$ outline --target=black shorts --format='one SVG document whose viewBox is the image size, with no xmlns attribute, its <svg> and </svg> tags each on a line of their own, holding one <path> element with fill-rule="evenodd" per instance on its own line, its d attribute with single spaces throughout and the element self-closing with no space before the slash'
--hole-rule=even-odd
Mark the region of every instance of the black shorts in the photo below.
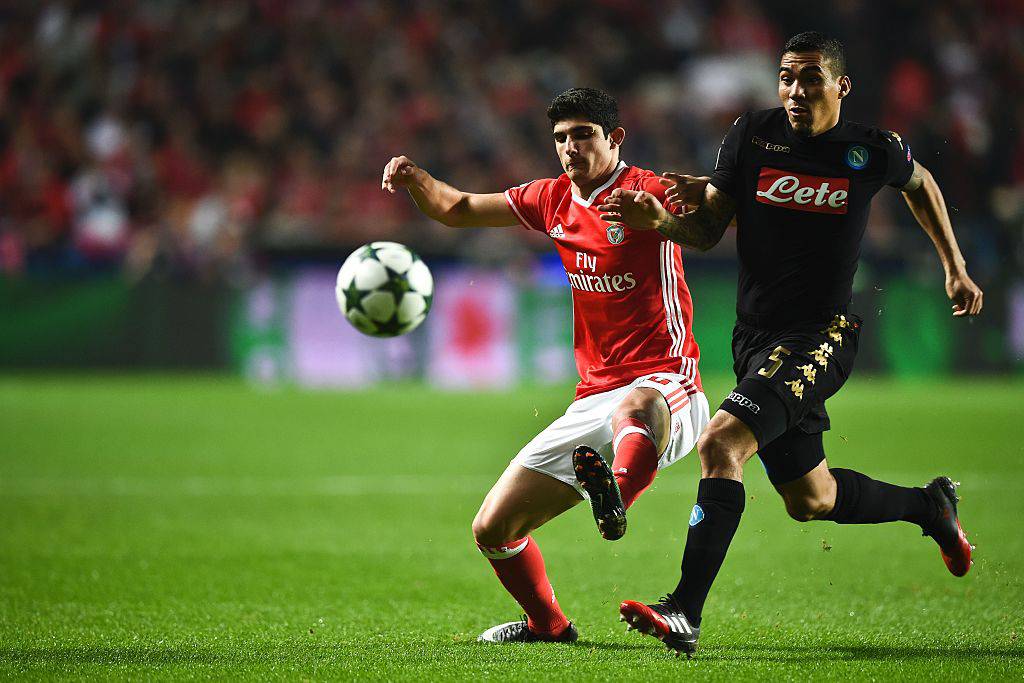
<svg viewBox="0 0 1024 683">
<path fill-rule="evenodd" d="M 830 425 L 824 402 L 842 387 L 853 368 L 862 320 L 854 315 L 838 314 L 830 319 L 791 326 L 781 330 L 759 329 L 737 321 L 732 344 L 737 385 L 720 407 L 745 423 L 757 438 L 759 455 L 773 484 L 785 483 L 803 476 L 822 461 L 821 435 Z"/>
</svg>

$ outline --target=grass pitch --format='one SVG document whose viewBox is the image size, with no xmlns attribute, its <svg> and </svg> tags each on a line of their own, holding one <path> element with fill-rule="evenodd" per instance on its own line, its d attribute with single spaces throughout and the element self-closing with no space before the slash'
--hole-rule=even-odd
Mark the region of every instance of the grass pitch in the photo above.
<svg viewBox="0 0 1024 683">
<path fill-rule="evenodd" d="M 748 508 L 706 610 L 701 648 L 694 661 L 675 660 L 653 639 L 623 632 L 616 613 L 621 598 L 652 600 L 673 587 L 698 474 L 694 454 L 666 471 L 630 513 L 630 533 L 616 544 L 601 541 L 583 504 L 536 533 L 561 603 L 582 633 L 578 645 L 489 646 L 473 642 L 480 630 L 520 614 L 473 545 L 468 525 L 486 490 L 518 448 L 562 411 L 571 395 L 569 387 L 528 389 L 508 394 L 439 394 L 414 386 L 353 394 L 254 390 L 234 380 L 202 378 L 51 378 L 0 379 L 0 676 L 117 678 L 162 677 L 439 679 L 730 679 L 987 679 L 1024 677 L 1024 424 L 1024 384 L 962 380 L 906 385 L 857 376 L 829 405 L 835 427 L 826 439 L 830 462 L 903 484 L 920 484 L 942 472 L 962 481 L 962 520 L 977 548 L 977 564 L 964 580 L 948 575 L 932 542 L 908 524 L 856 527 L 790 521 L 756 461 L 747 471 Z M 714 405 L 729 387 L 728 378 L 711 379 L 706 387 Z"/>
</svg>

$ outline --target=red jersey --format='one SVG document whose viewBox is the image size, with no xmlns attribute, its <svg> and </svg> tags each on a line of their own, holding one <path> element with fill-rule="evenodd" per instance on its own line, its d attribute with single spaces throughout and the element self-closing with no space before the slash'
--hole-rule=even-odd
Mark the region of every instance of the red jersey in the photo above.
<svg viewBox="0 0 1024 683">
<path fill-rule="evenodd" d="M 668 372 L 686 375 L 699 390 L 700 382 L 697 366 L 700 351 L 692 333 L 692 301 L 684 279 L 680 247 L 654 230 L 640 231 L 601 220 L 597 208 L 614 188 L 648 191 L 667 205 L 665 191 L 655 173 L 619 162 L 610 179 L 585 199 L 572 194 L 570 178 L 564 174 L 555 179 L 536 180 L 507 190 L 504 197 L 523 227 L 547 233 L 555 242 L 571 286 L 574 320 L 574 353 L 581 381 L 577 387 L 576 399 L 627 385 L 640 376 L 657 372 Z"/>
</svg>

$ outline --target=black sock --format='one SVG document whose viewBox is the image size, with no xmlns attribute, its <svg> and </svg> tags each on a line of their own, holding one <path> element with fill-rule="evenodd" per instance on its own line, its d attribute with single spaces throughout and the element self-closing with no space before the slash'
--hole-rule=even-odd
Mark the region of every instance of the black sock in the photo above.
<svg viewBox="0 0 1024 683">
<path fill-rule="evenodd" d="M 745 494 L 742 482 L 720 478 L 705 478 L 700 480 L 698 487 L 697 504 L 692 511 L 682 562 L 682 577 L 672 596 L 694 626 L 699 626 L 704 603 L 713 582 L 725 558 L 729 546 L 738 526 L 745 504 Z"/>
<path fill-rule="evenodd" d="M 923 526 L 933 524 L 939 508 L 923 488 L 902 487 L 872 479 L 858 472 L 840 468 L 831 468 L 831 472 L 837 483 L 836 503 L 826 519 L 842 524 L 862 524 L 907 521 Z"/>
</svg>

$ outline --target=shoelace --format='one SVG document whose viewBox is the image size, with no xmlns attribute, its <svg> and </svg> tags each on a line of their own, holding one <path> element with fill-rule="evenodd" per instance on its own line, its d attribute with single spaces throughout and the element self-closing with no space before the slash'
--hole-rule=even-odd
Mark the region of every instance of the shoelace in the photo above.
<svg viewBox="0 0 1024 683">
<path fill-rule="evenodd" d="M 510 623 L 506 626 L 497 634 L 499 640 L 505 640 L 507 636 L 510 636 L 519 632 L 520 628 L 528 630 L 528 622 L 527 617 L 524 613 L 520 621 Z"/>
<path fill-rule="evenodd" d="M 658 599 L 658 604 L 669 608 L 674 611 L 681 611 L 673 597 L 669 594 L 666 594 Z"/>
</svg>

